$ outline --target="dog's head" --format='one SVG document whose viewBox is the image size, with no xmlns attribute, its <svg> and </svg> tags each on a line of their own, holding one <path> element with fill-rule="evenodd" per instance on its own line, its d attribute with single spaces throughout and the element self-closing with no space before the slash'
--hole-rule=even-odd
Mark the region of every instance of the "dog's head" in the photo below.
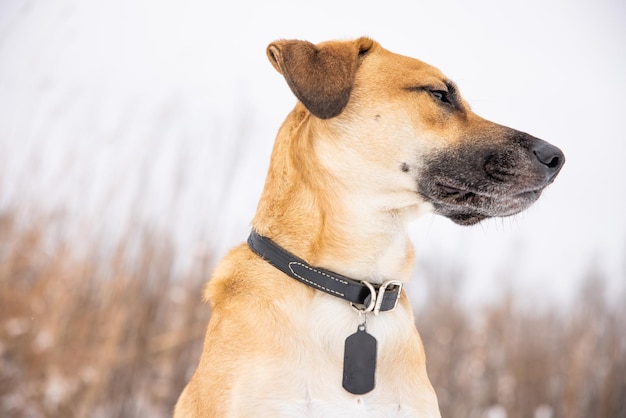
<svg viewBox="0 0 626 418">
<path fill-rule="evenodd" d="M 314 146 L 317 157 L 328 170 L 336 175 L 338 182 L 361 188 L 364 195 L 374 198 L 380 207 L 392 211 L 431 204 L 436 212 L 460 224 L 469 225 L 490 217 L 513 215 L 525 209 L 538 199 L 543 189 L 555 179 L 565 160 L 561 150 L 528 134 L 490 122 L 476 115 L 462 98 L 456 85 L 435 68 L 418 60 L 391 53 L 369 38 L 362 38 L 352 41 L 332 41 L 316 45 L 303 41 L 278 41 L 269 45 L 267 51 L 271 63 L 285 78 L 292 91 L 311 115 L 311 122 L 318 134 Z"/>
</svg>

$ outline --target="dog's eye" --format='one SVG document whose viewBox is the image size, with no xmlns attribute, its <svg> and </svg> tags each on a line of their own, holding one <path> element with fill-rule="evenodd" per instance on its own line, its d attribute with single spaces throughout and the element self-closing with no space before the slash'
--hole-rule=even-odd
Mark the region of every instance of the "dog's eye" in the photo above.
<svg viewBox="0 0 626 418">
<path fill-rule="evenodd" d="M 443 90 L 429 90 L 430 94 L 436 99 L 441 102 L 446 103 L 450 103 L 448 96 L 448 92 Z"/>
</svg>

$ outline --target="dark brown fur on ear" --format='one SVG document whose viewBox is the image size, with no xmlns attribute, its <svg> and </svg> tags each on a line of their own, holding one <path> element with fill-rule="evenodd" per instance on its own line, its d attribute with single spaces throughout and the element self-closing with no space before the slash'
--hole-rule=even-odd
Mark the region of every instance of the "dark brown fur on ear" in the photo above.
<svg viewBox="0 0 626 418">
<path fill-rule="evenodd" d="M 373 41 L 367 38 L 360 38 L 354 41 L 336 42 L 328 42 L 315 45 L 307 41 L 291 40 L 276 41 L 268 46 L 267 54 L 272 64 L 285 78 L 289 86 L 295 95 L 311 113 L 320 118 L 327 119 L 339 115 L 348 103 L 350 95 L 354 82 L 360 56 L 373 46 Z"/>
</svg>

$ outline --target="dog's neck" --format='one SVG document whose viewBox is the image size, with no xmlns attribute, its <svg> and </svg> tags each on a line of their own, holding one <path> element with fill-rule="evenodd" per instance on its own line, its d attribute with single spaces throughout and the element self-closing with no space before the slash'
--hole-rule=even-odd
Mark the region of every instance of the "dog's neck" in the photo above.
<svg viewBox="0 0 626 418">
<path fill-rule="evenodd" d="M 408 220 L 401 210 L 382 208 L 376 204 L 375 199 L 370 199 L 357 187 L 349 188 L 321 163 L 308 124 L 312 122 L 306 113 L 299 113 L 297 107 L 279 131 L 275 145 L 265 186 L 252 226 L 261 234 L 269 237 L 288 251 L 304 259 L 311 264 L 360 280 L 366 280 L 376 283 L 391 279 L 409 281 L 414 263 L 414 250 L 407 233 Z"/>
</svg>

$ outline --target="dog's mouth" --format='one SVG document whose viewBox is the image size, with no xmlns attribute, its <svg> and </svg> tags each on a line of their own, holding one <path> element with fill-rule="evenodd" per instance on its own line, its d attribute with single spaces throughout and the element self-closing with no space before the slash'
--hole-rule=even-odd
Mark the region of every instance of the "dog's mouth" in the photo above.
<svg viewBox="0 0 626 418">
<path fill-rule="evenodd" d="M 554 181 L 564 162 L 563 153 L 557 148 L 545 142 L 513 130 L 507 137 L 507 141 L 488 146 L 478 146 L 471 143 L 446 150 L 442 150 L 425 162 L 418 178 L 418 193 L 434 206 L 435 212 L 444 216 L 461 225 L 471 225 L 491 217 L 504 217 L 517 214 L 532 205 L 540 196 L 545 187 Z"/>
<path fill-rule="evenodd" d="M 444 216 L 461 225 L 472 225 L 490 217 L 504 217 L 514 215 L 524 210 L 533 204 L 540 196 L 544 187 L 540 187 L 523 190 L 496 190 L 500 187 L 494 187 L 492 191 L 484 190 L 479 190 L 470 186 L 450 185 L 450 183 L 434 182 L 430 187 L 421 187 L 420 193 L 425 199 L 433 204 L 436 213 Z"/>
</svg>

